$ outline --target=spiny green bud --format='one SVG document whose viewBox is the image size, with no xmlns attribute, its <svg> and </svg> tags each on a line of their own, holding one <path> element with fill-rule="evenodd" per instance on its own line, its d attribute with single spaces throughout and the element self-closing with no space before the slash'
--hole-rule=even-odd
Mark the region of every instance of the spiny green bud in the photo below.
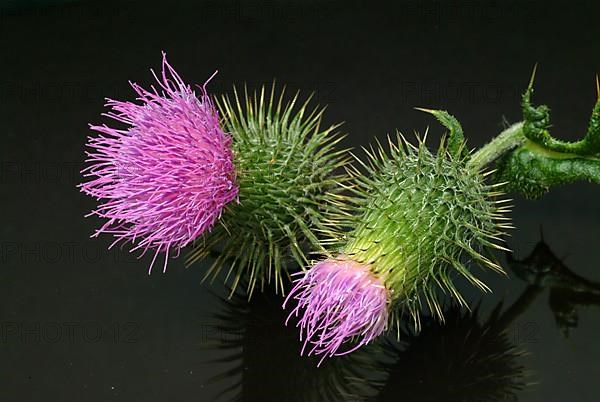
<svg viewBox="0 0 600 402">
<path fill-rule="evenodd" d="M 302 313 L 299 324 L 305 352 L 325 357 L 345 354 L 373 340 L 393 324 L 399 329 L 401 316 L 406 312 L 411 316 L 415 327 L 420 329 L 420 312 L 427 306 L 433 315 L 443 321 L 442 304 L 439 291 L 450 294 L 460 304 L 467 304 L 452 279 L 458 274 L 485 291 L 488 287 L 471 272 L 469 265 L 474 262 L 499 272 L 503 269 L 483 253 L 490 247 L 504 249 L 496 244 L 508 224 L 502 222 L 508 207 L 496 198 L 502 194 L 497 190 L 502 184 L 488 184 L 480 168 L 467 165 L 469 153 L 464 150 L 464 140 L 454 141 L 452 136 L 463 135 L 458 122 L 445 112 L 436 111 L 438 119 L 450 129 L 451 139 L 442 141 L 436 154 L 430 152 L 421 139 L 416 147 L 399 135 L 396 142 L 389 140 L 389 153 L 380 145 L 367 151 L 368 161 L 361 163 L 366 173 L 350 167 L 355 214 L 347 219 L 348 234 L 342 238 L 338 253 L 316 264 L 297 281 L 284 304 L 284 309 L 290 300 L 298 301 L 287 320 Z M 351 349 L 342 351 L 342 345 L 351 340 L 357 341 Z"/>
<path fill-rule="evenodd" d="M 465 166 L 466 158 L 462 156 L 462 148 L 453 157 L 443 140 L 437 154 L 431 153 L 421 140 L 416 148 L 402 138 L 396 144 L 390 141 L 390 152 L 387 156 L 379 149 L 377 153 L 369 151 L 369 163 L 364 165 L 368 172 L 367 178 L 356 173 L 355 178 L 359 184 L 357 193 L 361 203 L 361 212 L 343 250 L 352 260 L 371 266 L 371 271 L 384 280 L 392 304 L 396 307 L 408 309 L 417 327 L 419 326 L 419 312 L 424 301 L 434 315 L 443 319 L 437 288 L 448 292 L 461 303 L 466 303 L 451 279 L 456 272 L 481 289 L 489 290 L 470 270 L 465 261 L 471 260 L 498 271 L 503 271 L 494 261 L 480 253 L 486 246 L 499 247 L 494 243 L 507 225 L 497 223 L 507 209 L 496 199 L 501 193 L 497 191 L 498 185 L 487 184 L 482 174 Z"/>
<path fill-rule="evenodd" d="M 220 248 L 220 253 L 208 271 L 207 276 L 215 276 L 226 266 L 228 278 L 232 277 L 234 290 L 243 275 L 248 275 L 249 296 L 258 283 L 262 289 L 266 283 L 274 282 L 276 289 L 283 291 L 282 279 L 287 273 L 287 266 L 292 260 L 304 267 L 307 263 L 305 245 L 318 246 L 319 231 L 327 229 L 323 223 L 325 214 L 334 213 L 340 208 L 334 204 L 344 177 L 334 172 L 346 163 L 345 150 L 333 149 L 342 137 L 336 131 L 338 124 L 321 130 L 322 108 L 309 109 L 310 97 L 300 104 L 298 93 L 286 102 L 283 91 L 277 95 L 274 84 L 268 93 L 263 86 L 259 93 L 239 95 L 235 87 L 233 99 L 225 95 L 218 104 L 223 120 L 224 130 L 231 133 L 239 201 L 228 205 L 222 216 L 221 225 L 195 243 L 194 249 L 189 256 L 188 263 L 192 263 L 208 255 L 212 250 Z"/>
</svg>

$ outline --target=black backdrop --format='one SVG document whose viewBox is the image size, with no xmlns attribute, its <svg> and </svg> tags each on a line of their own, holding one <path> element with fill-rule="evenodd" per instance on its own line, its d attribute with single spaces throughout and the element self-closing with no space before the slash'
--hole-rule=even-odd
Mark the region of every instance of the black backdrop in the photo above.
<svg viewBox="0 0 600 402">
<path fill-rule="evenodd" d="M 407 134 L 430 127 L 430 142 L 434 145 L 442 131 L 433 120 L 412 107 L 445 108 L 460 119 L 472 146 L 480 146 L 501 129 L 502 122 L 520 119 L 519 100 L 535 62 L 539 64 L 534 101 L 551 105 L 555 134 L 567 140 L 582 136 L 596 97 L 594 77 L 600 70 L 600 11 L 596 1 L 549 4 L 538 2 L 413 1 L 384 4 L 355 1 L 168 1 L 109 1 L 51 3 L 10 1 L 0 8 L 0 79 L 1 187 L 0 326 L 0 401 L 142 400 L 211 400 L 224 382 L 210 383 L 207 379 L 228 365 L 207 363 L 219 353 L 203 348 L 215 302 L 209 291 L 221 292 L 219 285 L 200 284 L 203 265 L 186 270 L 181 260 L 171 262 L 168 274 L 146 275 L 147 262 L 118 249 L 106 251 L 110 238 L 88 239 L 99 221 L 83 218 L 94 202 L 76 191 L 89 122 L 102 122 L 103 97 L 132 98 L 127 80 L 150 83 L 149 68 L 159 68 L 161 50 L 167 51 L 171 63 L 188 82 L 201 83 L 217 69 L 219 73 L 209 86 L 213 94 L 228 91 L 234 82 L 252 87 L 274 80 L 307 93 L 315 90 L 317 103 L 327 104 L 326 123 L 344 121 L 345 145 L 357 148 L 398 129 Z M 530 352 L 524 361 L 536 384 L 519 396 L 524 401 L 597 401 L 596 381 L 600 373 L 600 314 L 592 309 L 580 311 L 579 328 L 566 340 L 560 333 L 542 297 L 518 321 L 510 335 Z M 543 225 L 545 238 L 559 257 L 567 256 L 568 267 L 591 280 L 599 280 L 600 187 L 582 183 L 563 187 L 535 202 L 515 198 L 514 222 L 517 227 L 508 241 L 519 257 L 527 254 L 539 239 L 539 226 Z M 510 303 L 525 285 L 517 280 L 490 275 L 487 279 L 495 291 L 483 304 L 503 299 Z M 293 399 L 276 386 L 270 394 L 275 402 Z M 474 394 L 472 401 L 486 400 Z"/>
</svg>

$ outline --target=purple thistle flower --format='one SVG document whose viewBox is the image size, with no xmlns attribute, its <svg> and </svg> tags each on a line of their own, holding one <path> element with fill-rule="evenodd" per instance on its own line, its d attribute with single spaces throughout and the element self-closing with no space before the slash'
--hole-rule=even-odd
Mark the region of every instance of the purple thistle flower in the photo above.
<svg viewBox="0 0 600 402">
<path fill-rule="evenodd" d="M 344 256 L 334 259 L 328 259 L 318 263 L 298 280 L 283 304 L 283 309 L 291 299 L 297 300 L 297 305 L 288 316 L 286 325 L 292 316 L 298 317 L 300 310 L 305 310 L 297 325 L 300 329 L 300 338 L 305 340 L 300 354 L 304 354 L 309 343 L 311 344 L 308 354 L 323 355 L 318 365 L 328 356 L 342 355 L 350 353 L 374 339 L 386 329 L 388 320 L 388 292 L 382 280 L 371 271 L 369 266 L 351 260 Z M 357 339 L 357 344 L 349 350 L 339 352 L 342 344 L 352 339 Z"/>
<path fill-rule="evenodd" d="M 107 99 L 106 106 L 112 109 L 104 115 L 128 126 L 124 130 L 103 125 L 90 125 L 91 129 L 101 134 L 95 137 L 88 137 L 87 167 L 81 173 L 90 180 L 80 185 L 81 191 L 103 202 L 87 216 L 97 215 L 108 220 L 93 234 L 110 233 L 117 238 L 109 248 L 122 241 L 135 244 L 130 251 L 143 250 L 140 257 L 149 249 L 156 250 L 149 270 L 149 274 L 159 252 L 166 252 L 163 273 L 166 269 L 169 251 L 174 248 L 177 257 L 181 249 L 214 225 L 226 204 L 236 198 L 238 192 L 231 148 L 231 137 L 220 128 L 218 113 L 204 86 L 200 87 L 200 98 L 181 78 L 169 64 L 163 51 L 162 73 L 160 78 L 152 71 L 160 87 L 146 90 L 134 83 L 129 82 L 137 94 L 140 104 Z"/>
</svg>

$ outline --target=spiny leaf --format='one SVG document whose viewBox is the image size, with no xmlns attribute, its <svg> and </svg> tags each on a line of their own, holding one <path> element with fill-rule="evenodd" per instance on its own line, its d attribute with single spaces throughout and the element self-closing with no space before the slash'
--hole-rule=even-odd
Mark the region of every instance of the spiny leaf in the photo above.
<svg viewBox="0 0 600 402">
<path fill-rule="evenodd" d="M 465 140 L 463 130 L 461 125 L 457 119 L 444 110 L 434 110 L 422 108 L 414 108 L 417 110 L 431 114 L 445 127 L 449 130 L 446 150 L 452 155 L 456 157 L 465 156 L 467 151 L 465 147 Z"/>
<path fill-rule="evenodd" d="M 524 116 L 523 133 L 527 140 L 522 144 L 499 160 L 497 168 L 496 181 L 508 181 L 508 190 L 521 193 L 529 198 L 537 198 L 555 186 L 581 180 L 600 183 L 600 89 L 597 88 L 598 94 L 598 99 L 593 109 L 586 134 L 582 140 L 574 142 L 561 141 L 552 137 L 549 131 L 550 123 L 549 107 L 543 105 L 535 107 L 531 103 L 531 96 L 533 92 L 532 81 L 524 94 L 522 103 Z M 595 82 L 598 88 L 598 76 Z"/>
<path fill-rule="evenodd" d="M 524 120 L 523 132 L 526 138 L 538 145 L 542 147 L 546 150 L 566 154 L 572 154 L 572 156 L 592 156 L 600 154 L 600 96 L 593 109 L 586 135 L 582 140 L 575 142 L 568 142 L 556 139 L 549 133 L 550 123 L 550 109 L 545 105 L 533 106 L 531 102 L 531 97 L 534 88 L 530 85 L 525 92 L 522 99 L 522 104 Z"/>
</svg>

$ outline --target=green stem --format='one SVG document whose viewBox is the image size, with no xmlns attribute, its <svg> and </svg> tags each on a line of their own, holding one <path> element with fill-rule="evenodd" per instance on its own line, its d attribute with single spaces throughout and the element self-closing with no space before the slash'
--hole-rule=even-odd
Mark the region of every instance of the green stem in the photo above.
<svg viewBox="0 0 600 402">
<path fill-rule="evenodd" d="M 500 157 L 508 151 L 521 144 L 526 139 L 523 133 L 523 122 L 518 122 L 509 127 L 473 154 L 471 158 L 467 163 L 467 167 L 480 170 Z"/>
</svg>

